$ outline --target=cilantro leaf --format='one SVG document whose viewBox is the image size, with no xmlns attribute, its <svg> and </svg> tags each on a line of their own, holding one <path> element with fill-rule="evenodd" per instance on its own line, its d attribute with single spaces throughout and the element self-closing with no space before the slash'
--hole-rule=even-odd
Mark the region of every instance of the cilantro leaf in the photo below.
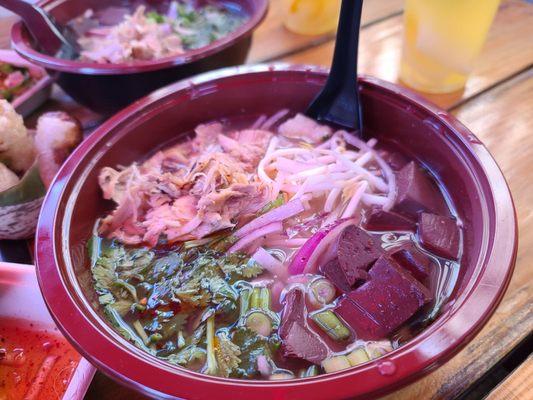
<svg viewBox="0 0 533 400">
<path fill-rule="evenodd" d="M 239 365 L 241 361 L 239 357 L 241 353 L 239 346 L 235 345 L 225 334 L 218 334 L 217 337 L 217 344 L 215 350 L 215 354 L 217 362 L 218 368 L 218 375 L 225 377 L 229 377 L 231 373 L 235 371 Z"/>
</svg>

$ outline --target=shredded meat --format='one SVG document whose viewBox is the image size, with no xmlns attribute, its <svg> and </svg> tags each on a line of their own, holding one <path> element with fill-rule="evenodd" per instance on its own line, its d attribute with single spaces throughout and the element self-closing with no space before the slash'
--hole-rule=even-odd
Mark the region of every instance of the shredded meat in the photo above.
<svg viewBox="0 0 533 400">
<path fill-rule="evenodd" d="M 119 170 L 108 167 L 102 169 L 98 179 L 104 198 L 114 201 L 117 205 L 114 211 L 101 221 L 100 232 L 110 238 L 115 238 L 126 244 L 139 244 L 144 242 L 154 246 L 162 238 L 170 242 L 201 238 L 216 231 L 235 226 L 239 218 L 255 213 L 268 202 L 268 190 L 256 174 L 257 164 L 264 154 L 272 136 L 271 132 L 259 130 L 244 130 L 224 134 L 222 125 L 217 123 L 198 125 L 195 138 L 158 152 L 140 165 L 135 164 Z"/>
</svg>

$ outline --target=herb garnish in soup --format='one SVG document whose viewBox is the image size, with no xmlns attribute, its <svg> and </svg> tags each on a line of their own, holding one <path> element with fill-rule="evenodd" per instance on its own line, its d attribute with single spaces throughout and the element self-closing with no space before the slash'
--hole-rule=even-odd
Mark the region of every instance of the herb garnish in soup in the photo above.
<svg viewBox="0 0 533 400">
<path fill-rule="evenodd" d="M 346 131 L 335 131 L 304 116 L 283 110 L 269 118 L 263 116 L 245 130 L 227 123 L 213 122 L 196 127 L 195 137 L 157 152 L 146 160 L 126 167 L 104 168 L 98 177 L 104 198 L 115 202 L 115 209 L 98 221 L 89 247 L 95 289 L 108 320 L 127 339 L 153 355 L 176 365 L 215 376 L 270 380 L 306 377 L 348 368 L 382 356 L 405 343 L 435 319 L 454 286 L 459 266 L 462 232 L 459 224 L 439 185 L 420 164 L 372 139 L 365 143 Z"/>
<path fill-rule="evenodd" d="M 235 30 L 246 21 L 247 17 L 227 7 L 214 4 L 196 7 L 189 1 L 172 1 L 165 12 L 161 13 L 154 9 L 150 9 L 143 5 L 138 6 L 133 13 L 125 9 L 114 7 L 96 11 L 89 9 L 81 16 L 72 21 L 69 25 L 80 36 L 78 40 L 81 50 L 80 59 L 102 63 L 119 63 L 140 60 L 156 60 L 160 58 L 179 55 L 191 50 L 200 48 L 222 38 Z"/>
</svg>

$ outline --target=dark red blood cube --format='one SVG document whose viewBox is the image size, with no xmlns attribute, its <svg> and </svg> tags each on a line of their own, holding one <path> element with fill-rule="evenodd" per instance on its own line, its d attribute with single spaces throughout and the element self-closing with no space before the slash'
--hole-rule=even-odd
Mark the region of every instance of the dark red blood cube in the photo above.
<svg viewBox="0 0 533 400">
<path fill-rule="evenodd" d="M 407 217 L 392 211 L 385 211 L 380 208 L 373 208 L 365 219 L 365 229 L 377 231 L 410 231 L 414 232 L 416 228 L 416 222 Z"/>
<path fill-rule="evenodd" d="M 291 324 L 295 322 L 302 324 L 305 324 L 306 318 L 306 314 L 304 293 L 298 289 L 294 289 L 289 291 L 285 297 L 284 301 L 284 305 L 282 319 L 279 331 L 280 336 L 284 336 L 286 335 Z"/>
<path fill-rule="evenodd" d="M 418 230 L 418 234 L 422 247 L 438 256 L 449 259 L 457 260 L 459 255 L 460 241 L 460 231 L 455 220 L 448 217 L 426 213 L 422 213 L 419 219 Z"/>
<path fill-rule="evenodd" d="M 408 162 L 408 160 L 404 155 L 399 152 L 395 151 L 392 152 L 388 151 L 383 151 L 380 155 L 384 160 L 392 169 L 392 170 L 397 171 L 404 167 Z"/>
<path fill-rule="evenodd" d="M 379 258 L 369 272 L 370 278 L 366 283 L 346 295 L 337 306 L 335 311 L 344 321 L 354 329 L 358 338 L 366 340 L 372 340 L 384 338 L 408 320 L 422 307 L 432 299 L 430 292 L 410 274 L 406 272 L 393 260 L 384 256 Z"/>
<path fill-rule="evenodd" d="M 426 254 L 416 248 L 416 246 L 411 243 L 407 243 L 395 249 L 391 252 L 391 256 L 404 268 L 408 271 L 419 281 L 425 283 L 430 275 L 433 262 Z"/>
<path fill-rule="evenodd" d="M 426 211 L 442 214 L 446 212 L 447 208 L 442 196 L 426 174 L 412 161 L 399 171 L 396 177 L 397 193 L 394 210 L 402 213 L 416 217 L 419 212 Z"/>
<path fill-rule="evenodd" d="M 347 292 L 351 290 L 351 285 L 344 271 L 341 267 L 337 259 L 335 259 L 325 264 L 321 269 L 322 273 L 330 280 L 331 280 L 338 289 L 343 292 Z M 364 279 L 368 278 L 368 273 L 365 271 L 360 271 L 365 274 Z"/>
<path fill-rule="evenodd" d="M 298 289 L 292 289 L 287 295 L 285 299 L 281 325 L 279 331 L 280 338 L 282 339 L 282 348 L 284 357 L 294 357 L 306 360 L 315 363 L 319 363 L 327 356 L 328 352 L 327 347 L 317 334 L 310 329 L 306 322 L 306 311 L 304 293 Z"/>
<path fill-rule="evenodd" d="M 341 234 L 339 238 L 337 250 L 338 261 L 340 266 L 344 272 L 348 282 L 352 287 L 356 282 L 367 279 L 366 272 L 379 257 L 384 253 L 379 239 L 372 236 L 360 228 L 352 225 L 346 228 Z"/>
<path fill-rule="evenodd" d="M 306 360 L 313 363 L 318 364 L 328 356 L 328 349 L 325 344 L 316 333 L 312 331 L 306 326 L 299 323 L 292 323 L 288 329 L 286 335 L 281 336 L 283 355 L 286 357 L 294 357 Z"/>
</svg>

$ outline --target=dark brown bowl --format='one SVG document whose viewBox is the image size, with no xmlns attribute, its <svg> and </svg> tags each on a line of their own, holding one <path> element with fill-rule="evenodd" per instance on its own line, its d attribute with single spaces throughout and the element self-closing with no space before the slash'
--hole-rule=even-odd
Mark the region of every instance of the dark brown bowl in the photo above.
<svg viewBox="0 0 533 400">
<path fill-rule="evenodd" d="M 189 51 L 179 56 L 167 57 L 151 61 L 138 61 L 130 63 L 104 64 L 64 59 L 46 55 L 38 51 L 38 47 L 22 22 L 14 24 L 11 33 L 12 46 L 22 56 L 32 62 L 45 68 L 51 76 L 55 77 L 62 89 L 78 102 L 96 112 L 109 115 L 145 95 L 165 85 L 195 74 L 218 68 L 243 64 L 247 56 L 251 45 L 253 31 L 265 17 L 268 7 L 268 0 L 216 0 L 220 3 L 231 4 L 240 9 L 250 18 L 235 31 L 203 48 Z M 120 0 L 67 0 L 63 1 L 45 0 L 39 4 L 61 24 L 65 24 L 80 15 L 89 8 L 98 9 L 115 5 L 123 6 L 133 3 Z M 163 0 L 157 2 L 160 7 L 169 1 Z"/>
<path fill-rule="evenodd" d="M 516 219 L 512 199 L 504 178 L 491 156 L 477 138 L 453 117 L 403 88 L 369 77 L 360 78 L 361 96 L 365 128 L 381 141 L 393 140 L 432 171 L 450 196 L 464 225 L 464 250 L 456 289 L 437 320 L 424 331 L 402 347 L 377 360 L 339 372 L 291 381 L 250 381 L 210 377 L 170 365 L 140 350 L 117 334 L 101 315 L 93 288 L 86 248 L 96 218 L 106 211 L 108 205 L 102 200 L 97 178 L 100 169 L 105 166 L 125 165 L 144 158 L 149 151 L 170 141 L 174 141 L 200 123 L 215 119 L 272 114 L 281 108 L 302 111 L 323 85 L 327 75 L 324 70 L 308 67 L 268 66 L 248 66 L 212 72 L 166 87 L 135 103 L 105 123 L 74 152 L 61 169 L 45 200 L 38 226 L 36 250 L 38 273 L 42 292 L 53 316 L 63 332 L 86 358 L 107 374 L 148 395 L 194 399 L 339 399 L 368 398 L 389 392 L 412 381 L 442 364 L 474 337 L 495 310 L 509 282 L 515 261 L 517 245 Z"/>
</svg>

